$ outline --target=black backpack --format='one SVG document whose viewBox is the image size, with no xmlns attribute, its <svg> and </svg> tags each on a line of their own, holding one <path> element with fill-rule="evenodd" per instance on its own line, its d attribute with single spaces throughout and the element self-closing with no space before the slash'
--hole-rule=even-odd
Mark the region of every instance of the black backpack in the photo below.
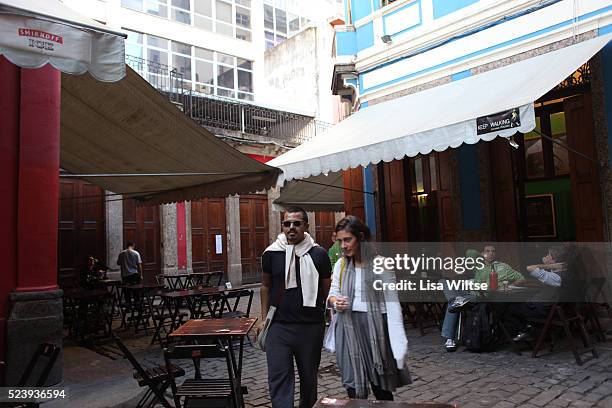
<svg viewBox="0 0 612 408">
<path fill-rule="evenodd" d="M 493 351 L 497 343 L 498 338 L 497 334 L 497 330 L 490 307 L 487 303 L 475 303 L 472 308 L 464 311 L 463 322 L 463 343 L 467 350 L 474 352 L 482 352 Z"/>
</svg>

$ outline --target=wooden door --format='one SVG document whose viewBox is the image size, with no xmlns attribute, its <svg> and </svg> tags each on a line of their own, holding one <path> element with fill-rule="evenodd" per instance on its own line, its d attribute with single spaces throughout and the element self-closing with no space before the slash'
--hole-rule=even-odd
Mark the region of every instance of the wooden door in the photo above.
<svg viewBox="0 0 612 408">
<path fill-rule="evenodd" d="M 99 187 L 79 180 L 60 179 L 60 190 L 58 240 L 58 282 L 61 287 L 71 287 L 78 284 L 80 270 L 85 267 L 87 256 L 93 256 L 106 264 L 105 220 L 104 215 L 104 193 Z"/>
<path fill-rule="evenodd" d="M 365 221 L 365 199 L 364 194 L 363 171 L 362 167 L 355 168 L 343 171 L 343 183 L 345 188 L 344 192 L 345 214 L 348 215 L 353 215 Z"/>
<path fill-rule="evenodd" d="M 409 241 L 408 232 L 407 203 L 405 169 L 403 160 L 394 160 L 383 164 L 382 168 L 384 181 L 384 191 L 385 219 L 380 221 L 385 223 L 385 235 L 382 241 L 395 242 L 405 242 Z"/>
<path fill-rule="evenodd" d="M 512 148 L 506 139 L 498 137 L 489 143 L 492 178 L 493 199 L 494 215 L 493 220 L 495 228 L 496 240 L 502 242 L 514 242 L 519 241 L 519 223 L 517 203 L 517 195 L 515 179 L 513 171 Z"/>
<path fill-rule="evenodd" d="M 437 206 L 438 212 L 439 238 L 441 242 L 451 242 L 456 240 L 455 209 L 452 198 L 452 190 L 453 180 L 450 159 L 451 152 L 448 150 L 437 153 L 437 164 L 438 186 L 436 194 Z"/>
<path fill-rule="evenodd" d="M 244 195 L 240 197 L 240 230 L 241 250 L 242 280 L 243 284 L 261 282 L 261 257 L 269 242 L 268 201 L 267 195 Z"/>
<path fill-rule="evenodd" d="M 335 212 L 323 212 L 319 211 L 315 213 L 315 240 L 319 245 L 328 250 L 333 244 L 332 235 L 335 230 Z"/>
<path fill-rule="evenodd" d="M 155 282 L 155 275 L 161 274 L 161 251 L 160 228 L 160 210 L 159 206 L 137 206 L 135 200 L 128 199 L 123 201 L 123 247 L 125 248 L 128 242 L 133 242 L 135 245 L 135 250 L 139 252 L 141 256 L 143 264 L 143 277 L 146 282 Z"/>
<path fill-rule="evenodd" d="M 593 162 L 570 151 L 569 160 L 571 187 L 575 213 L 576 240 L 580 242 L 599 242 L 604 240 L 603 224 L 603 214 L 601 198 L 600 179 L 597 163 L 597 155 L 593 131 L 593 121 L 591 95 L 587 93 L 569 98 L 564 101 L 564 106 L 568 147 L 573 149 L 595 160 Z"/>
<path fill-rule="evenodd" d="M 191 224 L 193 272 L 199 272 L 222 271 L 226 276 L 227 270 L 227 252 L 226 245 L 227 241 L 225 203 L 225 198 L 209 198 L 191 202 Z"/>
</svg>

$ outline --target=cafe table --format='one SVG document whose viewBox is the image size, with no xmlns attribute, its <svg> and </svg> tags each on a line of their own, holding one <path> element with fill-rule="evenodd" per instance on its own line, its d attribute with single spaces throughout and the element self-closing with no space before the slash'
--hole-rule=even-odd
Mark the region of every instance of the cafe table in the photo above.
<svg viewBox="0 0 612 408">
<path fill-rule="evenodd" d="M 382 401 L 373 401 L 353 399 L 341 399 L 326 397 L 319 399 L 313 408 L 457 408 L 457 405 L 445 403 L 427 402 L 404 402 Z"/>
<path fill-rule="evenodd" d="M 229 347 L 233 367 L 236 374 L 238 384 L 241 384 L 241 377 L 243 361 L 244 347 L 244 340 L 257 321 L 257 318 L 219 318 L 215 319 L 191 319 L 171 333 L 168 337 L 173 341 L 182 341 L 201 342 L 209 340 L 215 340 Z M 233 340 L 239 340 L 239 354 L 237 362 L 233 349 Z M 199 363 L 196 367 L 196 378 L 200 378 Z M 241 391 L 239 398 L 243 406 L 244 403 Z M 242 390 L 242 386 L 237 387 Z"/>
<path fill-rule="evenodd" d="M 203 317 L 205 313 L 202 310 L 204 304 L 206 304 L 209 316 L 214 316 L 218 307 L 222 304 L 222 298 L 224 287 L 206 287 L 202 288 L 198 288 L 165 292 L 160 295 L 161 299 L 161 307 L 159 312 L 157 325 L 151 343 L 152 344 L 157 340 L 161 340 L 161 330 L 164 326 L 167 316 L 170 323 L 169 333 L 181 326 L 181 316 L 180 309 L 184 305 L 188 308 L 191 319 Z"/>
</svg>

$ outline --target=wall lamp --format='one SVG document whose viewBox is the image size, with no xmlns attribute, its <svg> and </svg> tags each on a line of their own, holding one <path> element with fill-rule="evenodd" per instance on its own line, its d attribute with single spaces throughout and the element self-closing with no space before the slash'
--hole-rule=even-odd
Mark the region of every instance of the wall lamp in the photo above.
<svg viewBox="0 0 612 408">
<path fill-rule="evenodd" d="M 389 35 L 383 35 L 381 38 L 382 41 L 386 44 L 391 44 L 392 42 L 392 37 Z"/>
</svg>

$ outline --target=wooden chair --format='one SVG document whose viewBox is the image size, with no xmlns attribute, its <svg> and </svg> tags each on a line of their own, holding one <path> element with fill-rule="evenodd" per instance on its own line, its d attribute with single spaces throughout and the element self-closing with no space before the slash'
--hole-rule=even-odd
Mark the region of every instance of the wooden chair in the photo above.
<svg viewBox="0 0 612 408">
<path fill-rule="evenodd" d="M 226 407 L 238 408 L 239 404 L 241 387 L 233 362 L 233 350 L 226 345 L 214 344 L 207 345 L 170 345 L 163 354 L 168 368 L 173 360 L 194 360 L 195 378 L 185 380 L 181 385 L 177 385 L 174 376 L 170 376 L 171 385 L 176 408 L 194 406 L 197 400 L 207 400 L 207 403 L 224 403 Z M 227 378 L 201 378 L 200 367 L 201 361 L 209 359 L 225 359 L 227 367 Z M 180 400 L 184 399 L 183 405 Z"/>
<path fill-rule="evenodd" d="M 230 291 L 223 296 L 221 308 L 220 306 L 218 316 L 219 318 L 232 317 L 250 317 L 250 312 L 254 295 L 254 291 L 250 289 L 243 289 L 245 290 Z M 239 310 L 241 299 L 247 299 L 246 310 Z"/>
<path fill-rule="evenodd" d="M 604 309 L 610 314 L 610 306 L 604 295 L 604 289 L 607 283 L 607 279 L 604 277 L 598 277 L 596 278 L 591 278 L 587 284 L 586 289 L 586 296 L 585 303 L 580 306 L 580 311 L 584 318 L 585 326 L 593 332 L 597 340 L 601 342 L 607 342 L 607 337 L 601 325 L 599 318 L 599 310 Z"/>
<path fill-rule="evenodd" d="M 174 365 L 161 365 L 148 368 L 145 368 L 140 364 L 118 336 L 114 335 L 114 339 L 117 345 L 123 354 L 130 362 L 134 370 L 134 378 L 137 380 L 140 387 L 148 386 L 148 389 L 135 407 L 139 408 L 147 406 L 151 407 L 157 402 L 161 403 L 166 408 L 171 408 L 170 404 L 165 397 L 164 394 L 170 383 L 170 377 L 174 382 L 174 378 L 182 377 L 186 374 L 183 369 Z M 171 373 L 171 376 L 168 375 L 168 369 Z"/>
<path fill-rule="evenodd" d="M 532 357 L 536 358 L 544 343 L 546 337 L 553 334 L 552 328 L 555 326 L 562 328 L 567 338 L 571 350 L 578 365 L 582 365 L 583 362 L 580 356 L 588 352 L 592 353 L 593 358 L 597 358 L 598 354 L 594 346 L 591 345 L 588 337 L 583 318 L 579 311 L 579 303 L 567 303 L 555 302 L 551 307 L 550 311 L 546 319 L 527 319 L 534 323 L 543 325 L 532 353 Z M 571 325 L 575 325 L 578 329 L 584 347 L 583 351 L 579 351 L 576 345 L 575 340 L 571 331 Z M 550 350 L 553 350 L 555 342 L 552 338 Z"/>
<path fill-rule="evenodd" d="M 29 363 L 17 384 L 18 387 L 32 386 L 37 387 L 43 387 L 58 357 L 61 350 L 58 346 L 48 343 L 42 343 L 36 350 Z M 29 382 L 30 377 L 38 365 L 41 358 L 47 359 L 46 363 L 42 366 L 42 370 L 37 380 L 33 383 Z"/>
</svg>

